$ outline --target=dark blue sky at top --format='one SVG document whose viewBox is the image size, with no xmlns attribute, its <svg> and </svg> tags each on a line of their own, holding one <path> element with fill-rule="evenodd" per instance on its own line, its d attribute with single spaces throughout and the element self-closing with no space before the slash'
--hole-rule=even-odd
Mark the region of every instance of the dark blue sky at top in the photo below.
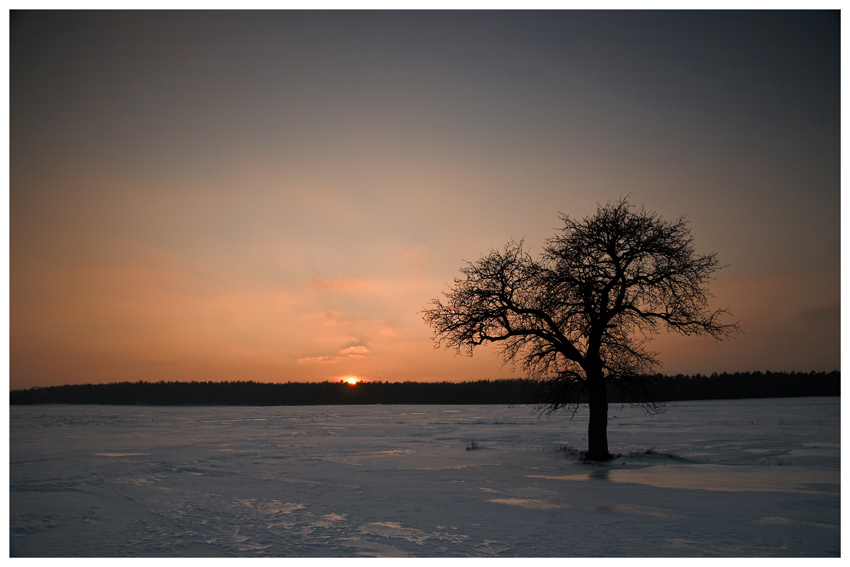
<svg viewBox="0 0 850 567">
<path fill-rule="evenodd" d="M 67 145 L 76 145 L 73 130 L 97 129 L 99 121 L 130 120 L 133 128 L 168 127 L 169 121 L 202 121 L 217 111 L 219 127 L 254 129 L 276 100 L 327 122 L 380 104 L 395 109 L 399 121 L 411 120 L 442 101 L 455 100 L 471 114 L 465 118 L 478 127 L 526 129 L 535 134 L 552 122 L 552 113 L 579 121 L 588 115 L 604 129 L 615 119 L 624 127 L 677 136 L 668 124 L 686 121 L 705 136 L 734 132 L 743 137 L 779 134 L 790 123 L 808 138 L 825 137 L 832 145 L 819 151 L 835 153 L 834 137 L 838 135 L 840 62 L 838 12 L 706 12 L 702 11 L 508 12 L 128 12 L 23 13 L 12 20 L 12 87 L 14 151 L 28 148 L 26 141 L 67 121 Z M 254 110 L 243 100 L 254 96 Z"/>
</svg>

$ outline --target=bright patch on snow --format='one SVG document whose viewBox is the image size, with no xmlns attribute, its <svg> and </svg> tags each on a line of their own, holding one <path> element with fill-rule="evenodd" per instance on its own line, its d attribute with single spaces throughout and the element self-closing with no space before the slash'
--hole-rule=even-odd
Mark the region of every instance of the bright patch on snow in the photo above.
<svg viewBox="0 0 850 567">
<path fill-rule="evenodd" d="M 497 499 L 491 499 L 490 502 L 509 505 L 518 506 L 535 509 L 565 509 L 569 508 L 569 504 L 557 504 L 541 499 L 513 498 L 501 498 Z"/>
<path fill-rule="evenodd" d="M 756 468 L 744 468 L 731 465 L 714 465 L 702 464 L 698 465 L 678 464 L 646 466 L 630 469 L 625 466 L 618 468 L 616 461 L 601 470 L 593 470 L 588 473 L 543 478 L 572 481 L 591 480 L 619 483 L 631 483 L 666 488 L 735 492 L 751 491 L 817 493 L 825 491 L 837 491 L 840 484 L 840 472 L 836 470 L 825 470 L 795 469 L 791 467 L 767 471 Z"/>
<path fill-rule="evenodd" d="M 141 456 L 150 455 L 150 453 L 94 453 L 94 456 L 113 457 Z"/>
</svg>

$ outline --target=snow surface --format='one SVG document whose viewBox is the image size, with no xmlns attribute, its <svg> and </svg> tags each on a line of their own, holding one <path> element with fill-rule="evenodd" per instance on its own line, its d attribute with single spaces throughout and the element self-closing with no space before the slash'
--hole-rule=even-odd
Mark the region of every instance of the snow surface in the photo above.
<svg viewBox="0 0 850 567">
<path fill-rule="evenodd" d="M 10 552 L 11 556 L 116 557 L 393 557 L 840 556 L 840 398 L 799 398 L 669 403 L 666 413 L 650 418 L 638 407 L 611 405 L 608 440 L 619 458 L 607 464 L 583 464 L 574 448 L 585 447 L 586 411 L 540 418 L 530 406 L 379 406 L 217 407 L 17 406 L 10 407 Z"/>
</svg>

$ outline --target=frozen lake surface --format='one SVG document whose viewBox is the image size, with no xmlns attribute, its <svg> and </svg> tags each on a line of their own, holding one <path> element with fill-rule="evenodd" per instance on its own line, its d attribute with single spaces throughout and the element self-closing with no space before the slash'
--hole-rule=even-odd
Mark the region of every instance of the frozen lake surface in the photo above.
<svg viewBox="0 0 850 567">
<path fill-rule="evenodd" d="M 608 442 L 620 458 L 602 465 L 583 464 L 572 447 L 585 447 L 586 411 L 540 418 L 530 406 L 341 406 L 223 407 L 16 406 L 10 407 L 10 552 L 12 556 L 327 557 L 380 556 L 384 557 L 759 556 L 840 556 L 840 401 L 839 397 L 685 402 L 669 403 L 666 413 L 650 418 L 638 407 L 611 405 Z"/>
</svg>

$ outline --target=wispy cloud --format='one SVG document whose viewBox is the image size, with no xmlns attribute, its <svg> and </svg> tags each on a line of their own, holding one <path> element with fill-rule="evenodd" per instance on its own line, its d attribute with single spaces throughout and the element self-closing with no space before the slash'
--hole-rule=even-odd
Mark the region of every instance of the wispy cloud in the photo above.
<svg viewBox="0 0 850 567">
<path fill-rule="evenodd" d="M 339 351 L 339 355 L 342 357 L 357 358 L 361 358 L 371 353 L 365 346 L 360 345 L 346 348 Z"/>
<path fill-rule="evenodd" d="M 368 348 L 362 345 L 356 345 L 339 350 L 337 355 L 331 356 L 306 357 L 297 359 L 298 364 L 309 363 L 331 363 L 354 359 L 362 359 L 371 354 Z"/>
<path fill-rule="evenodd" d="M 298 364 L 311 363 L 321 363 L 338 362 L 340 359 L 340 357 L 332 356 L 331 357 L 325 356 L 321 356 L 317 357 L 309 357 L 296 359 Z"/>
</svg>

